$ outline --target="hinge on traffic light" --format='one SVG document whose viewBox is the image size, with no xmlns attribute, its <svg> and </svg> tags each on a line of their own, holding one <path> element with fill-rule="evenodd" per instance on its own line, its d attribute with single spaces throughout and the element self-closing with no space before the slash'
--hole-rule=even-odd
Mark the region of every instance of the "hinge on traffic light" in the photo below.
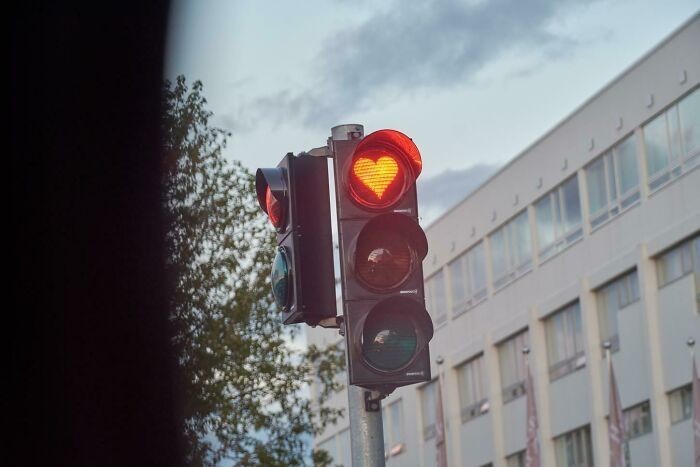
<svg viewBox="0 0 700 467">
<path fill-rule="evenodd" d="M 339 316 L 331 317 L 323 319 L 318 322 L 318 326 L 325 328 L 332 328 L 341 329 L 341 335 L 344 335 L 342 324 L 343 322 L 343 315 Z"/>
<path fill-rule="evenodd" d="M 373 390 L 371 391 L 364 391 L 364 395 L 365 409 L 368 412 L 378 412 L 381 408 L 381 400 L 387 397 L 388 394 L 377 390 Z"/>
</svg>

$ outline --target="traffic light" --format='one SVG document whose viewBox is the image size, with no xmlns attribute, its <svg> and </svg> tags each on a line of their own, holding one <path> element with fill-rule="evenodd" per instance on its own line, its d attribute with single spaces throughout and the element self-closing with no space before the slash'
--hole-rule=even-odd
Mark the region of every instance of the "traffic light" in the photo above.
<svg viewBox="0 0 700 467">
<path fill-rule="evenodd" d="M 380 130 L 361 139 L 361 126 L 345 125 L 333 129 L 332 144 L 334 158 L 343 297 L 343 311 L 348 355 L 349 383 L 388 394 L 397 387 L 430 380 L 429 342 L 433 334 L 433 325 L 424 303 L 422 262 L 428 251 L 426 236 L 419 225 L 415 182 L 422 169 L 422 160 L 416 145 L 404 134 L 394 130 Z"/>
<path fill-rule="evenodd" d="M 256 188 L 259 204 L 277 231 L 277 248 L 272 267 L 271 281 L 274 299 L 281 314 L 284 324 L 305 323 L 316 326 L 321 320 L 336 317 L 335 283 L 334 276 L 327 160 L 325 158 L 303 154 L 295 156 L 289 152 L 275 168 L 261 168 L 256 171 Z"/>
</svg>

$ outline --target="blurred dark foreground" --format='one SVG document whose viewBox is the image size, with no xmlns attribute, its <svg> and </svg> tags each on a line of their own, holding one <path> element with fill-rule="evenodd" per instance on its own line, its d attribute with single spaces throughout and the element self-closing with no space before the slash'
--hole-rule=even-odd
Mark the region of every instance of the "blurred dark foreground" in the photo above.
<svg viewBox="0 0 700 467">
<path fill-rule="evenodd" d="M 11 366 L 4 378 L 14 391 L 5 401 L 13 413 L 6 425 L 11 433 L 9 465 L 73 465 L 78 466 L 181 465 L 180 424 L 167 322 L 167 295 L 163 274 L 163 242 L 160 204 L 159 107 L 168 1 L 74 4 L 51 2 L 16 7 L 9 13 L 9 113 L 10 153 L 6 156 L 5 179 L 11 182 L 5 202 L 12 207 L 13 216 L 5 216 L 5 227 L 14 230 L 14 243 L 8 246 L 20 268 L 8 268 L 15 303 L 4 306 L 8 353 Z"/>
</svg>

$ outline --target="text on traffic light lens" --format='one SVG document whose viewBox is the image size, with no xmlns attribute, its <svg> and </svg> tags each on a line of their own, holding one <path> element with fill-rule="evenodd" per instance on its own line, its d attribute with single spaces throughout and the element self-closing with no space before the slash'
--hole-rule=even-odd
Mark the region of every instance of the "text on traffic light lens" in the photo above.
<svg viewBox="0 0 700 467">
<path fill-rule="evenodd" d="M 271 283 L 274 300 L 281 311 L 287 311 L 291 292 L 291 275 L 289 267 L 289 263 L 287 255 L 283 247 L 279 247 L 273 262 L 271 274 Z"/>
<path fill-rule="evenodd" d="M 376 369 L 384 371 L 395 371 L 399 370 L 408 364 L 416 352 L 418 341 L 417 333 L 412 320 L 407 318 L 401 309 L 379 307 L 371 311 L 365 322 L 362 334 L 362 352 L 367 362 Z"/>
<path fill-rule="evenodd" d="M 265 200 L 267 212 L 270 220 L 274 227 L 278 229 L 282 229 L 284 222 L 284 210 L 281 204 L 273 194 L 268 186 L 266 190 Z"/>
</svg>

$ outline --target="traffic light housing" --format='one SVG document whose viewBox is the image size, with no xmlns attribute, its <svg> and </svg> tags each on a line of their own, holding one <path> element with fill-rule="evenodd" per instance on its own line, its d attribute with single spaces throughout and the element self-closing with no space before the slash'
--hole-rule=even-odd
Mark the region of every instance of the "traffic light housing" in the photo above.
<svg viewBox="0 0 700 467">
<path fill-rule="evenodd" d="M 332 146 L 334 158 L 343 298 L 343 310 L 348 358 L 349 383 L 388 394 L 397 387 L 430 380 L 429 342 L 433 334 L 432 320 L 425 309 L 422 264 L 428 250 L 426 236 L 419 225 L 415 182 L 422 169 L 421 156 L 413 141 L 404 134 L 394 130 L 380 130 L 362 138 L 360 126 L 345 125 L 333 129 Z"/>
<path fill-rule="evenodd" d="M 289 152 L 275 168 L 259 168 L 256 173 L 256 187 L 258 202 L 277 232 L 277 246 L 273 262 L 271 279 L 273 295 L 284 324 L 305 323 L 314 326 L 323 320 L 336 317 L 336 308 L 328 176 L 328 166 L 325 158 L 302 153 L 298 157 Z"/>
</svg>

